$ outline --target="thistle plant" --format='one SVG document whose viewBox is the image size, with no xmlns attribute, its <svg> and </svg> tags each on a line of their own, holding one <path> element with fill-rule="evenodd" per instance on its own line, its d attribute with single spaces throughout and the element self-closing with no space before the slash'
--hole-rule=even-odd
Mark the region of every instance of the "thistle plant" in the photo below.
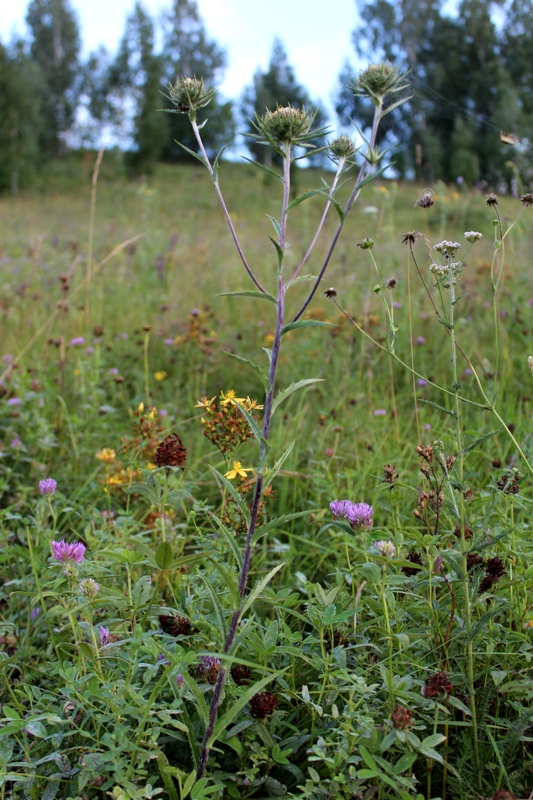
<svg viewBox="0 0 533 800">
<path fill-rule="evenodd" d="M 247 524 L 246 538 L 242 554 L 237 592 L 239 602 L 235 604 L 223 649 L 224 656 L 234 656 L 237 647 L 236 634 L 244 612 L 251 601 L 246 599 L 251 562 L 264 491 L 269 487 L 290 452 L 291 447 L 272 464 L 269 441 L 273 416 L 282 401 L 295 391 L 316 382 L 313 378 L 300 381 L 277 393 L 277 369 L 284 335 L 291 330 L 325 324 L 319 321 L 301 319 L 320 285 L 333 254 L 345 221 L 363 186 L 384 171 L 378 166 L 383 157 L 376 146 L 378 128 L 382 118 L 392 107 L 384 109 L 385 98 L 404 89 L 403 76 L 388 64 L 370 66 L 361 72 L 353 90 L 372 99 L 375 105 L 372 129 L 347 203 L 342 207 L 336 197 L 339 181 L 355 164 L 356 146 L 347 136 L 341 136 L 322 148 L 317 148 L 316 141 L 326 133 L 325 128 L 313 128 L 314 115 L 306 109 L 280 106 L 255 117 L 253 138 L 278 154 L 283 166 L 282 175 L 261 164 L 255 164 L 280 181 L 282 188 L 281 209 L 279 219 L 271 218 L 276 236 L 271 238 L 276 258 L 275 289 L 270 293 L 247 259 L 230 216 L 219 182 L 219 156 L 211 163 L 206 151 L 196 116 L 197 109 L 206 106 L 213 96 L 198 79 L 182 77 L 169 90 L 169 95 L 177 113 L 187 113 L 198 144 L 199 154 L 189 151 L 209 172 L 240 259 L 256 290 L 244 293 L 272 303 L 276 308 L 275 331 L 271 347 L 266 349 L 268 360 L 268 373 L 260 365 L 250 364 L 255 374 L 261 377 L 265 392 L 263 423 L 260 429 L 243 402 L 234 401 L 256 439 L 259 450 L 251 508 L 244 507 Z M 288 276 L 286 260 L 288 226 L 291 210 L 312 196 L 322 197 L 325 201 L 322 216 L 307 248 L 297 267 Z M 326 150 L 336 167 L 332 183 L 291 200 L 291 169 L 296 161 L 320 150 Z M 303 284 L 297 281 L 319 238 L 331 207 L 338 213 L 339 221 L 320 269 L 309 291 L 300 299 L 298 312 L 290 317 L 287 313 L 286 299 L 290 290 Z M 197 779 L 201 779 L 205 772 L 227 671 L 224 662 L 216 675 L 212 700 L 198 764 Z M 219 479 L 242 508 L 242 500 L 235 492 L 228 478 L 218 473 Z M 276 567 L 263 584 L 276 572 Z"/>
</svg>

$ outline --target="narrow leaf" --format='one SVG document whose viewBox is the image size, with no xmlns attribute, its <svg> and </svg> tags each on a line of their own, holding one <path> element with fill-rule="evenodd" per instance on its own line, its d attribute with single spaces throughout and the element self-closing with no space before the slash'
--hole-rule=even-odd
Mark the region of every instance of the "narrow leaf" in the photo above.
<svg viewBox="0 0 533 800">
<path fill-rule="evenodd" d="M 256 375 L 260 380 L 266 392 L 268 392 L 270 388 L 270 383 L 268 377 L 261 367 L 250 360 L 242 357 L 234 353 L 227 351 L 223 352 L 241 363 L 249 367 Z"/>
<path fill-rule="evenodd" d="M 251 297 L 263 299 L 267 299 L 277 305 L 277 299 L 272 295 L 266 292 L 255 291 L 251 290 L 241 290 L 243 291 L 225 292 L 217 294 L 217 296 L 236 296 Z"/>
<path fill-rule="evenodd" d="M 204 158 L 192 150 L 187 147 L 179 141 L 175 140 L 176 145 L 177 144 L 188 153 L 203 164 L 204 166 L 208 166 L 207 165 Z"/>
<path fill-rule="evenodd" d="M 278 173 L 262 164 L 252 159 L 246 157 L 242 157 L 248 162 L 264 171 L 266 173 L 283 182 L 283 176 L 279 173 Z"/>
<path fill-rule="evenodd" d="M 284 565 L 283 561 L 274 568 L 260 581 L 258 583 L 251 592 L 243 606 L 241 613 L 241 618 L 247 610 L 253 603 L 274 576 Z"/>
<path fill-rule="evenodd" d="M 208 745 L 210 747 L 227 728 L 235 718 L 242 710 L 254 695 L 259 692 L 267 685 L 281 676 L 284 671 L 279 671 L 266 677 L 252 685 L 230 708 L 218 721 L 215 727 L 211 738 Z"/>
<path fill-rule="evenodd" d="M 287 207 L 287 212 L 307 199 L 317 194 L 324 194 L 323 189 L 315 189 L 307 192 L 299 196 L 292 201 Z"/>
<path fill-rule="evenodd" d="M 281 331 L 281 335 L 285 334 L 291 330 L 300 328 L 319 327 L 337 327 L 336 325 L 331 323 L 322 321 L 309 319 L 310 320 L 298 320 L 294 322 L 289 323 L 283 327 Z"/>
<path fill-rule="evenodd" d="M 325 379 L 305 379 L 294 383 L 280 392 L 274 400 L 272 408 L 272 415 L 273 415 L 282 402 L 295 392 L 306 386 L 310 386 L 319 382 L 321 382 Z"/>
<path fill-rule="evenodd" d="M 269 237 L 275 248 L 278 256 L 278 264 L 281 265 L 283 258 L 283 252 L 278 242 L 271 237 Z"/>
<path fill-rule="evenodd" d="M 454 417 L 456 416 L 455 411 L 447 409 L 440 405 L 430 400 L 422 398 L 417 398 L 419 402 L 423 403 L 432 407 L 441 412 Z"/>
<path fill-rule="evenodd" d="M 270 220 L 277 234 L 279 240 L 281 236 L 281 231 L 279 223 L 274 217 L 268 214 L 265 215 L 270 219 Z"/>
</svg>

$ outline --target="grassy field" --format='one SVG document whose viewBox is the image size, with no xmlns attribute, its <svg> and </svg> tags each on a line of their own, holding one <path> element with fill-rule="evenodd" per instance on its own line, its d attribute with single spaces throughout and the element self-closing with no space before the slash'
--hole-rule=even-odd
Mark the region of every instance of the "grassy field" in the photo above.
<svg viewBox="0 0 533 800">
<path fill-rule="evenodd" d="M 533 351 L 532 210 L 511 197 L 498 198 L 504 232 L 522 210 L 523 214 L 495 252 L 495 212 L 483 195 L 438 184 L 431 209 L 417 207 L 420 186 L 383 181 L 365 187 L 345 226 L 328 272 L 304 318 L 332 325 L 291 331 L 283 339 L 278 375 L 279 388 L 314 377 L 320 381 L 288 397 L 272 424 L 269 467 L 294 442 L 265 499 L 248 582 L 254 596 L 229 657 L 223 653 L 257 459 L 253 437 L 222 454 L 205 435 L 205 421 L 225 409 L 243 422 L 226 393 L 265 402 L 261 380 L 231 353 L 267 368 L 275 327 L 275 305 L 262 299 L 221 295 L 253 288 L 239 261 L 208 175 L 200 166 L 162 167 L 149 181 L 127 182 L 111 156 L 105 155 L 97 191 L 89 293 L 86 285 L 93 161 L 75 157 L 43 174 L 39 193 L 0 199 L 3 374 L 0 385 L 1 595 L 1 683 L 5 722 L 0 730 L 1 798 L 224 798 L 228 797 L 397 798 L 529 797 L 533 787 L 533 719 L 530 670 L 533 643 L 532 558 L 528 520 L 531 497 L 531 374 L 527 359 Z M 263 285 L 275 294 L 276 260 L 267 214 L 279 216 L 280 188 L 251 165 L 223 164 L 220 182 L 244 251 Z M 433 244 L 445 239 L 464 243 L 464 230 L 484 233 L 467 254 L 459 279 L 454 326 L 439 321 L 403 237 L 415 228 Z M 324 199 L 316 195 L 292 209 L 288 234 L 286 270 L 298 263 L 321 217 Z M 194 780 L 214 682 L 229 658 L 232 665 L 213 738 L 206 778 Z M 329 502 L 344 498 L 373 506 L 373 529 L 334 518 Z M 160 441 L 176 432 L 188 453 L 182 469 L 154 468 Z M 448 289 L 435 286 L 423 237 L 412 248 L 438 309 Z M 315 275 L 339 219 L 332 210 L 305 271 Z M 51 542 L 84 543 L 84 560 L 59 558 Z M 296 177 L 298 195 L 319 186 L 324 173 L 302 169 Z M 288 317 L 300 307 L 307 283 L 299 282 L 288 291 Z M 453 472 L 458 454 L 456 392 L 462 396 L 460 419 L 464 473 Z M 451 329 L 459 347 L 458 379 L 453 387 Z M 390 329 L 383 297 L 395 318 L 394 354 L 390 353 Z M 227 478 L 237 460 L 248 473 Z M 45 478 L 58 482 L 54 492 L 38 487 Z M 376 242 L 371 250 L 358 246 L 367 236 Z"/>
</svg>

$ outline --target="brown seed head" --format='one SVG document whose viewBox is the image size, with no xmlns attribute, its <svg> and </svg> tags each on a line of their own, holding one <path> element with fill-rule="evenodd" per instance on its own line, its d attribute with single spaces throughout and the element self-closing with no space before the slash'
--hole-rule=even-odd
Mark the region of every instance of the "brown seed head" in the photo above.
<svg viewBox="0 0 533 800">
<path fill-rule="evenodd" d="M 407 560 L 414 564 L 421 566 L 423 565 L 422 555 L 412 550 L 406 557 L 406 561 Z M 420 571 L 415 567 L 402 567 L 401 569 L 404 574 L 409 577 L 416 575 Z"/>
<path fill-rule="evenodd" d="M 190 621 L 188 618 L 176 615 L 159 615 L 158 619 L 161 629 L 166 633 L 175 637 L 182 636 L 187 636 L 191 635 L 192 629 Z"/>
<path fill-rule="evenodd" d="M 479 586 L 479 592 L 481 593 L 488 592 L 501 578 L 505 573 L 505 568 L 503 560 L 498 557 L 492 557 L 487 560 L 486 565 L 486 572 L 484 577 Z"/>
<path fill-rule="evenodd" d="M 391 484 L 395 483 L 399 476 L 397 471 L 395 467 L 390 463 L 384 465 L 383 469 L 384 475 L 383 481 Z"/>
<path fill-rule="evenodd" d="M 446 672 L 442 671 L 432 676 L 428 677 L 425 682 L 422 692 L 423 696 L 427 698 L 436 697 L 443 692 L 450 695 L 453 691 L 453 686 L 449 680 Z"/>
<path fill-rule="evenodd" d="M 278 706 L 278 696 L 268 691 L 267 691 L 253 695 L 250 701 L 250 708 L 251 714 L 254 718 L 263 719 L 272 714 Z"/>
<path fill-rule="evenodd" d="M 183 466 L 186 459 L 186 450 L 180 438 L 177 434 L 169 434 L 158 446 L 155 453 L 154 460 L 157 467 L 172 467 Z"/>
<path fill-rule="evenodd" d="M 401 730 L 406 730 L 411 726 L 412 722 L 412 713 L 407 709 L 398 705 L 394 710 L 391 719 L 394 728 Z"/>
<path fill-rule="evenodd" d="M 533 206 L 533 192 L 530 192 L 526 193 L 522 196 L 520 201 L 524 207 L 528 207 Z"/>
<path fill-rule="evenodd" d="M 435 202 L 433 193 L 430 191 L 426 191 L 422 197 L 417 200 L 417 205 L 422 208 L 425 209 L 429 208 L 433 206 Z"/>
<path fill-rule="evenodd" d="M 489 193 L 486 197 L 486 204 L 490 206 L 494 206 L 498 204 L 498 196 L 494 193 Z"/>
<path fill-rule="evenodd" d="M 230 673 L 235 683 L 239 686 L 245 686 L 249 685 L 249 679 L 251 675 L 251 671 L 248 667 L 244 665 L 236 664 L 231 668 Z"/>
</svg>

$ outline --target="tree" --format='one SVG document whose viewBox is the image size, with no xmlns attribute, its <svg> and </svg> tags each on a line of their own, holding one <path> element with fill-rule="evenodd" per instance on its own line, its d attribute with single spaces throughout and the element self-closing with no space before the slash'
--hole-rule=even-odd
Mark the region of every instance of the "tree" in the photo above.
<svg viewBox="0 0 533 800">
<path fill-rule="evenodd" d="M 164 15 L 164 44 L 163 48 L 164 60 L 163 72 L 166 85 L 173 84 L 178 76 L 203 78 L 207 87 L 215 87 L 219 81 L 226 63 L 226 57 L 224 52 L 215 41 L 209 39 L 197 7 L 195 0 L 173 0 L 172 8 Z M 235 137 L 235 123 L 231 102 L 220 102 L 216 97 L 209 107 L 208 113 L 201 112 L 198 117 L 200 123 L 208 117 L 210 122 L 203 130 L 202 137 L 209 155 L 212 156 L 224 146 L 232 143 Z M 187 154 L 176 142 L 180 142 L 193 151 L 198 152 L 198 146 L 186 115 L 172 113 L 168 115 L 168 133 L 163 150 L 163 159 L 173 162 L 179 159 L 190 158 Z M 173 113 L 173 106 L 168 98 L 161 98 L 159 105 Z"/>
<path fill-rule="evenodd" d="M 161 89 L 163 73 L 163 58 L 154 52 L 155 31 L 153 20 L 138 1 L 126 24 L 126 29 L 116 58 L 109 72 L 108 78 L 107 95 L 114 89 L 127 98 L 128 103 L 133 103 L 133 147 L 128 153 L 127 161 L 134 172 L 151 172 L 160 156 L 167 137 L 167 120 L 159 110 L 161 106 Z M 100 113 L 104 113 L 105 103 L 100 105 Z M 98 101 L 98 94 L 94 93 L 95 106 Z"/>
<path fill-rule="evenodd" d="M 288 60 L 288 56 L 282 42 L 276 38 L 273 45 L 272 52 L 268 68 L 264 73 L 258 69 L 253 78 L 253 84 L 244 90 L 242 106 L 246 119 L 246 128 L 249 133 L 256 133 L 255 129 L 252 123 L 256 114 L 262 115 L 266 109 L 272 110 L 278 106 L 304 107 L 308 109 L 313 105 L 306 89 L 298 83 L 293 69 Z M 256 160 L 262 161 L 271 155 L 271 150 L 259 144 L 253 139 L 249 139 L 246 145 Z M 319 103 L 315 103 L 314 107 L 316 111 L 315 126 L 322 127 L 327 121 L 327 116 Z M 315 143 L 319 146 L 323 144 L 322 140 Z"/>
<path fill-rule="evenodd" d="M 39 72 L 35 63 L 31 61 L 22 42 L 17 42 L 7 49 L 0 42 L 0 191 L 10 190 L 15 195 L 19 188 L 30 183 L 39 159 L 38 133 L 42 125 L 39 100 L 40 94 Z"/>
<path fill-rule="evenodd" d="M 77 105 L 77 96 L 76 85 L 80 77 L 80 67 L 79 56 L 80 44 L 78 24 L 74 13 L 71 9 L 67 0 L 31 0 L 26 17 L 31 34 L 30 55 L 39 67 L 41 79 L 41 96 L 45 122 L 40 132 L 40 144 L 44 154 L 53 155 L 64 152 L 66 145 L 66 137 L 74 121 Z"/>
</svg>

